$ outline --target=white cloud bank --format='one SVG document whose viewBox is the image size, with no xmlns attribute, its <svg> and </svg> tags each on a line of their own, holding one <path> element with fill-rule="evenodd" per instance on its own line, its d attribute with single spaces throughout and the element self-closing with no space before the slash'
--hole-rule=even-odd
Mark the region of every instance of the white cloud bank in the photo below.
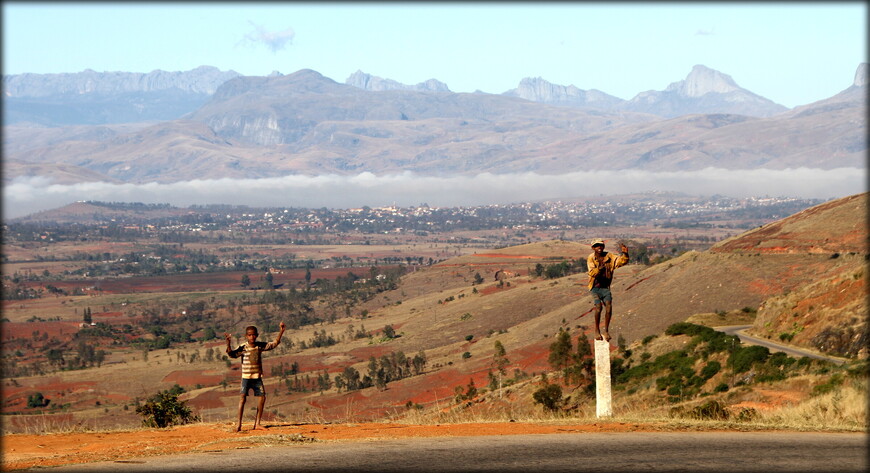
<svg viewBox="0 0 870 473">
<path fill-rule="evenodd" d="M 613 195 L 649 191 L 675 191 L 707 196 L 716 194 L 734 197 L 773 196 L 830 199 L 867 191 L 866 169 L 844 168 L 827 170 L 803 168 L 784 170 L 729 170 L 710 168 L 699 171 L 671 172 L 625 171 L 585 171 L 555 175 L 545 175 L 533 173 L 509 174 L 484 173 L 473 176 L 447 177 L 430 177 L 406 173 L 382 176 L 366 173 L 353 176 L 287 176 L 278 178 L 197 180 L 187 182 L 134 184 L 84 183 L 68 185 L 53 184 L 44 178 L 18 178 L 3 187 L 3 216 L 6 220 L 84 200 L 115 202 L 165 203 L 181 207 L 192 205 L 219 204 L 280 207 L 345 208 L 391 205 L 408 206 L 426 203 L 432 206 L 467 206 L 510 203 L 600 195 Z"/>
</svg>

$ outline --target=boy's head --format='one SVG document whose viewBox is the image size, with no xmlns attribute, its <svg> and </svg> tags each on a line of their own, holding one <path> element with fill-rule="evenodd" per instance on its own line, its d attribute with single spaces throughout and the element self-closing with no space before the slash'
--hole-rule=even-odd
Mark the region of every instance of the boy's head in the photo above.
<svg viewBox="0 0 870 473">
<path fill-rule="evenodd" d="M 248 326 L 245 330 L 245 335 L 246 339 L 248 342 L 253 344 L 256 340 L 258 336 L 258 329 L 254 326 Z"/>
<path fill-rule="evenodd" d="M 601 239 L 596 239 L 592 244 L 592 248 L 594 252 L 596 255 L 600 255 L 604 250 L 605 246 L 605 242 Z"/>
</svg>

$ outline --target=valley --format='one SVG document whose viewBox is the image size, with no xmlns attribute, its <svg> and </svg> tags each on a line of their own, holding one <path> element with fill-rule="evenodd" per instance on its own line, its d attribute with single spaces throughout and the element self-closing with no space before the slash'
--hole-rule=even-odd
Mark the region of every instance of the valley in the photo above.
<svg viewBox="0 0 870 473">
<path fill-rule="evenodd" d="M 654 226 L 601 227 L 593 229 L 525 229 L 514 245 L 494 246 L 483 237 L 493 230 L 420 234 L 344 234 L 359 244 L 298 244 L 186 241 L 86 237 L 59 241 L 5 241 L 3 321 L 4 433 L 131 428 L 142 422 L 135 409 L 155 393 L 179 386 L 183 399 L 205 423 L 232 419 L 238 397 L 239 365 L 225 357 L 222 332 L 232 333 L 236 344 L 246 325 L 258 325 L 262 340 L 271 340 L 283 320 L 289 328 L 280 347 L 266 354 L 267 422 L 354 422 L 408 419 L 429 420 L 541 418 L 546 412 L 532 394 L 552 382 L 561 387 L 558 412 L 582 418 L 595 411 L 583 356 L 556 370 L 552 353 L 556 341 L 580 348 L 591 339 L 591 302 L 586 287 L 585 260 L 591 238 L 628 242 L 637 257 L 644 248 L 650 261 L 621 267 L 614 282 L 615 314 L 612 326 L 615 374 L 657 369 L 651 363 L 706 333 L 672 327 L 688 320 L 752 324 L 749 334 L 856 361 L 866 360 L 866 221 L 866 193 L 824 203 L 723 239 L 723 228 L 699 226 L 680 241 L 693 245 L 667 255 L 647 246 L 663 228 Z M 745 373 L 724 369 L 731 360 L 709 352 L 706 364 L 723 366 L 699 382 L 688 373 L 672 382 L 681 388 L 666 396 L 652 380 L 626 375 L 617 409 L 665 414 L 675 408 L 690 409 L 705 399 L 720 399 L 737 412 L 744 408 L 767 410 L 812 400 L 813 385 L 828 383 L 858 369 L 852 363 L 837 369 L 812 360 L 784 364 L 774 379 L 762 364 Z M 157 247 L 191 255 L 223 255 L 239 261 L 242 267 L 205 271 L 170 271 L 177 263 L 147 266 L 165 269 L 135 274 L 112 260 Z M 495 369 L 496 342 L 504 348 L 504 372 Z M 680 369 L 699 373 L 705 362 L 700 358 Z M 75 271 L 102 267 L 99 277 Z M 771 380 L 759 386 L 751 380 L 759 376 Z M 276 239 L 251 230 L 259 238 Z"/>
</svg>

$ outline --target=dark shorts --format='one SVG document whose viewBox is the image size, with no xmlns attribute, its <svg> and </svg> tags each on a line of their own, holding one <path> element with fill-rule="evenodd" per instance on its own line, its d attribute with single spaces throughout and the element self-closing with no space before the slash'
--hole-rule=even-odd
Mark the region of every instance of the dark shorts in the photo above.
<svg viewBox="0 0 870 473">
<path fill-rule="evenodd" d="M 602 304 L 602 302 L 608 302 L 612 301 L 612 295 L 610 289 L 606 288 L 594 287 L 590 291 L 593 297 L 593 303 L 596 305 Z"/>
<path fill-rule="evenodd" d="M 253 389 L 254 393 L 252 394 L 255 396 L 265 396 L 265 390 L 264 385 L 261 378 L 242 378 L 240 393 L 242 395 L 247 395 L 248 390 Z"/>
</svg>

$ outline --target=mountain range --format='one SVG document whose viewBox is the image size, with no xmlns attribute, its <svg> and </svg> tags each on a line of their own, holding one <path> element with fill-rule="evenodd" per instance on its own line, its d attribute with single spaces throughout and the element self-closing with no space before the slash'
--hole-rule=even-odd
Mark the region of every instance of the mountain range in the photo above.
<svg viewBox="0 0 870 473">
<path fill-rule="evenodd" d="M 4 181 L 21 176 L 45 176 L 59 183 L 96 181 L 142 183 L 214 178 L 258 178 L 300 174 L 304 175 L 412 172 L 439 176 L 523 172 L 554 174 L 580 169 L 698 170 L 710 167 L 729 169 L 864 168 L 866 150 L 866 64 L 860 65 L 851 86 L 833 97 L 790 110 L 739 87 L 730 76 L 698 64 L 683 81 L 674 82 L 664 91 L 645 91 L 627 102 L 600 91 L 552 84 L 540 78 L 523 78 L 518 87 L 502 94 L 455 93 L 435 79 L 411 86 L 356 71 L 343 85 L 311 70 L 254 77 L 203 66 L 187 73 L 94 73 L 44 75 L 28 74 L 4 77 Z"/>
</svg>

